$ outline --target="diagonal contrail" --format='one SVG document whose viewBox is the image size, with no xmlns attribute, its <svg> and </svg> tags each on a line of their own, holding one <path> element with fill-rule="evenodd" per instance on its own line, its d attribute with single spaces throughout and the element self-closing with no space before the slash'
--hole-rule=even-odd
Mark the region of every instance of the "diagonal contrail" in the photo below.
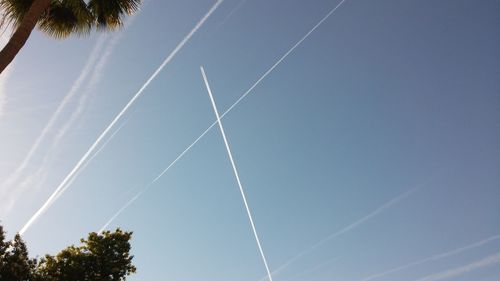
<svg viewBox="0 0 500 281">
<path fill-rule="evenodd" d="M 101 228 L 99 231 L 99 233 L 103 232 L 117 217 L 133 203 L 148 189 L 151 184 L 150 183 L 147 187 L 133 197 L 116 212 Z"/>
<path fill-rule="evenodd" d="M 232 167 L 245 207 L 248 217 L 255 239 L 266 270 L 268 275 L 269 281 L 273 281 L 272 277 L 265 255 L 258 235 L 256 229 L 253 219 L 246 197 L 239 175 L 226 135 L 213 96 L 206 74 L 204 68 L 200 67 L 203 79 L 208 93 L 213 107 L 214 112 L 216 116 L 220 131 L 226 148 L 229 159 L 231 163 Z"/>
<path fill-rule="evenodd" d="M 421 187 L 416 187 L 405 192 L 392 199 L 376 209 L 367 215 L 345 227 L 340 230 L 333 233 L 324 238 L 309 248 L 301 252 L 290 259 L 282 265 L 276 269 L 272 271 L 274 275 L 280 272 L 298 260 L 305 256 L 309 254 L 331 240 L 340 236 L 358 227 L 367 221 L 371 219 L 400 201 L 417 191 Z M 263 278 L 258 281 L 266 280 Z"/>
<path fill-rule="evenodd" d="M 124 25 L 124 29 L 115 35 L 111 36 L 111 39 L 106 44 L 106 46 L 99 59 L 95 63 L 87 83 L 85 91 L 80 96 L 77 107 L 72 111 L 71 115 L 55 136 L 50 147 L 37 171 L 22 183 L 19 185 L 22 187 L 32 183 L 30 182 L 42 174 L 41 179 L 37 185 L 42 185 L 45 178 L 49 173 L 47 170 L 53 160 L 55 152 L 59 146 L 60 142 L 70 129 L 73 128 L 74 124 L 83 113 L 87 105 L 88 99 L 94 96 L 96 86 L 101 79 L 103 71 L 117 44 L 123 35 L 123 31 L 131 26 L 135 22 L 138 12 L 127 19 Z M 80 170 L 84 169 L 94 157 L 90 157 Z M 76 173 L 73 177 L 77 177 L 80 173 Z M 95 153 L 99 153 L 103 147 L 102 147 Z M 146 5 L 147 1 L 143 1 L 143 5 Z M 71 181 L 66 185 L 71 185 Z"/>
<path fill-rule="evenodd" d="M 217 0 L 217 1 L 194 27 L 182 40 L 167 57 L 142 86 L 125 106 L 105 129 L 74 167 L 43 205 L 28 221 L 18 233 L 22 234 L 37 220 L 39 216 L 45 212 L 48 207 L 54 202 L 54 199 L 64 192 L 69 186 L 67 184 L 83 165 L 83 164 L 96 148 L 98 145 L 111 129 L 128 110 L 132 105 L 142 94 L 149 85 L 163 69 L 177 54 L 198 30 L 203 26 L 206 21 L 224 0 Z"/>
<path fill-rule="evenodd" d="M 122 32 L 120 34 L 113 36 L 107 43 L 99 59 L 93 63 L 93 68 L 91 72 L 88 76 L 90 76 L 80 97 L 77 105 L 55 136 L 42 161 L 36 172 L 28 177 L 20 184 L 20 191 L 23 191 L 27 185 L 31 185 L 34 180 L 40 181 L 37 185 L 41 185 L 48 174 L 48 168 L 54 160 L 54 155 L 62 140 L 69 130 L 73 128 L 74 124 L 83 113 L 86 107 L 89 97 L 95 90 L 95 88 L 101 77 L 104 68 L 116 45 L 120 39 Z"/>
<path fill-rule="evenodd" d="M 16 170 L 5 180 L 4 185 L 11 185 L 20 177 L 24 170 L 30 162 L 32 158 L 46 136 L 55 124 L 57 120 L 66 107 L 69 102 L 78 92 L 83 83 L 91 71 L 94 64 L 102 47 L 105 42 L 105 36 L 100 36 L 91 53 L 85 65 L 76 81 L 72 85 L 70 90 L 64 97 L 59 104 L 55 112 L 51 116 L 48 122 L 42 130 L 42 131 L 33 144 L 30 149 L 28 153 Z"/>
<path fill-rule="evenodd" d="M 454 268 L 441 272 L 433 274 L 417 280 L 415 281 L 434 281 L 443 280 L 459 276 L 472 271 L 486 267 L 491 266 L 495 264 L 500 263 L 500 252 L 495 254 L 494 254 L 477 261 L 468 264 L 463 266 Z"/>
<path fill-rule="evenodd" d="M 474 243 L 443 253 L 428 257 L 408 264 L 401 266 L 379 273 L 374 274 L 363 279 L 360 281 L 367 281 L 379 278 L 387 275 L 392 273 L 407 269 L 430 261 L 434 261 L 453 256 L 468 250 L 479 247 L 486 244 L 496 240 L 500 240 L 500 235 L 495 235 L 490 237 Z"/>
<path fill-rule="evenodd" d="M 298 41 L 282 56 L 253 84 L 246 92 L 221 115 L 221 119 L 223 118 L 249 94 L 284 60 L 306 39 L 310 36 L 311 33 L 315 30 L 343 4 L 347 0 L 343 0 L 336 6 L 331 10 L 307 33 Z M 138 192 L 138 197 L 134 196 L 134 199 L 129 205 L 134 201 L 144 194 L 151 186 L 151 185 L 157 181 L 167 172 L 195 145 L 216 125 L 217 125 L 217 121 L 215 121 L 199 136 L 187 147 L 156 177 L 144 188 Z M 123 211 L 123 207 L 119 212 L 114 214 L 113 219 L 109 220 L 105 227 L 106 227 Z"/>
</svg>

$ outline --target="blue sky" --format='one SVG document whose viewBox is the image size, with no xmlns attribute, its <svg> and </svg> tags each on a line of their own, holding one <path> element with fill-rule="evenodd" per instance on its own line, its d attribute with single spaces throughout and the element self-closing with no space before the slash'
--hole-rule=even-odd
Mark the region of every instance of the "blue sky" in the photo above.
<svg viewBox="0 0 500 281">
<path fill-rule="evenodd" d="M 499 281 L 500 271 L 500 53 L 500 2 L 492 0 L 474 1 L 347 0 L 251 91 L 223 120 L 228 137 L 271 270 L 276 270 L 273 280 L 386 280 L 416 280 Z M 149 183 L 216 120 L 198 67 L 204 66 L 220 111 L 225 111 L 340 1 L 224 0 L 146 89 L 113 128 L 121 128 L 107 143 L 58 198 L 23 234 L 34 256 L 58 251 L 91 231 L 98 231 L 118 210 Z M 10 235 L 20 230 L 50 196 L 113 119 L 216 1 L 210 0 L 167 1 L 149 0 L 121 32 L 55 41 L 35 31 L 0 84 L 0 218 Z M 159 179 L 108 226 L 134 230 L 133 252 L 139 272 L 129 280 L 227 280 L 258 281 L 266 276 L 218 127 L 213 128 Z M 63 100 L 67 101 L 43 137 L 39 138 Z M 41 139 L 26 165 L 22 165 L 37 139 Z"/>
</svg>

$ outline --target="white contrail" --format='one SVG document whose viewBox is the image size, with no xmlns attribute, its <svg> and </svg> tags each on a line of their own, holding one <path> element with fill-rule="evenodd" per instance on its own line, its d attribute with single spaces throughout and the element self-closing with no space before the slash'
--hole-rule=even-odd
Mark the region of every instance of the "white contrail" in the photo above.
<svg viewBox="0 0 500 281">
<path fill-rule="evenodd" d="M 208 93 L 213 107 L 214 112 L 216 116 L 220 131 L 226 148 L 228 156 L 232 166 L 233 170 L 245 207 L 248 217 L 255 239 L 266 270 L 268 275 L 269 281 L 273 281 L 271 273 L 259 238 L 246 197 L 234 160 L 232 154 L 218 111 L 212 93 L 205 71 L 203 67 L 200 67 L 203 79 Z"/>
<path fill-rule="evenodd" d="M 149 184 L 145 189 L 138 193 L 133 197 L 114 214 L 101 228 L 99 231 L 99 233 L 103 232 L 119 215 L 133 203 L 144 193 L 151 184 Z"/>
<path fill-rule="evenodd" d="M 23 234 L 41 214 L 43 214 L 48 207 L 52 204 L 55 198 L 60 192 L 63 193 L 68 188 L 67 184 L 76 173 L 106 135 L 118 121 L 128 110 L 137 99 L 141 96 L 143 92 L 163 69 L 176 55 L 197 31 L 198 29 L 202 27 L 205 22 L 224 0 L 218 0 L 203 17 L 187 35 L 182 40 L 155 71 L 142 86 L 139 90 L 118 114 L 106 128 L 70 172 L 63 180 L 53 193 L 37 212 L 33 215 L 23 227 L 19 233 Z"/>
<path fill-rule="evenodd" d="M 47 168 L 54 159 L 54 154 L 63 138 L 82 114 L 86 107 L 89 95 L 95 91 L 95 88 L 101 77 L 103 69 L 120 38 L 122 33 L 119 34 L 112 37 L 112 39 L 107 42 L 102 54 L 99 59 L 95 62 L 90 74 L 90 77 L 85 85 L 85 89 L 79 98 L 77 106 L 72 112 L 70 116 L 58 131 L 51 144 L 44 156 L 42 162 L 36 172 L 23 181 L 19 186 L 22 190 L 26 185 L 31 185 L 34 180 L 39 181 L 38 185 L 41 185 L 48 173 Z M 42 174 L 43 172 L 43 176 L 39 176 Z"/>
<path fill-rule="evenodd" d="M 343 0 L 335 7 L 324 17 L 306 34 L 296 43 L 292 47 L 259 78 L 246 92 L 221 115 L 221 119 L 223 118 L 249 94 L 285 59 L 315 30 L 334 12 L 340 7 L 345 0 Z M 216 125 L 217 125 L 217 121 L 215 121 L 199 136 L 187 147 L 155 178 L 141 191 L 139 191 L 139 197 L 148 189 L 149 189 L 151 185 L 157 181 L 167 172 L 195 145 Z M 114 216 L 115 218 L 118 216 Z"/>
<path fill-rule="evenodd" d="M 441 272 L 433 274 L 417 280 L 415 281 L 435 281 L 447 279 L 454 277 L 479 269 L 499 263 L 500 263 L 500 253 L 496 253 L 496 254 L 486 257 L 482 259 L 466 265 Z"/>
<path fill-rule="evenodd" d="M 84 92 L 80 96 L 77 107 L 73 110 L 71 115 L 66 122 L 58 132 L 54 138 L 50 147 L 44 157 L 42 163 L 36 172 L 29 177 L 22 183 L 20 185 L 21 188 L 27 185 L 31 185 L 31 182 L 36 179 L 39 186 L 42 185 L 48 173 L 47 168 L 53 160 L 55 150 L 59 147 L 59 143 L 69 130 L 73 127 L 75 123 L 84 111 L 88 100 L 90 97 L 95 95 L 95 88 L 102 76 L 102 72 L 114 50 L 116 45 L 124 34 L 123 31 L 132 25 L 138 13 L 130 16 L 124 25 L 124 29 L 115 35 L 111 36 L 111 38 L 107 43 L 98 61 L 95 63 L 87 83 L 85 84 L 86 88 Z M 93 157 L 81 168 L 83 169 L 87 166 Z M 96 153 L 100 152 L 101 148 Z M 70 185 L 72 181 L 67 184 Z M 146 1 L 142 4 L 145 5 Z M 79 175 L 78 172 L 75 176 Z"/>
<path fill-rule="evenodd" d="M 80 96 L 77 106 L 72 112 L 70 116 L 62 126 L 52 141 L 50 146 L 47 150 L 40 165 L 37 170 L 20 183 L 13 193 L 9 195 L 9 203 L 5 205 L 4 212 L 6 216 L 12 209 L 20 194 L 24 193 L 27 186 L 32 186 L 34 180 L 38 182 L 37 186 L 41 186 L 48 175 L 48 168 L 54 159 L 55 152 L 59 146 L 60 142 L 84 111 L 90 94 L 93 92 L 102 75 L 102 72 L 107 62 L 120 38 L 123 33 L 119 33 L 118 35 L 114 35 L 110 40 L 104 39 L 105 35 L 100 37 L 101 45 L 105 43 L 106 46 L 102 52 L 102 55 L 97 59 L 98 55 L 103 47 L 96 48 L 92 55 L 83 72 L 85 74 L 78 83 L 78 87 L 74 88 L 71 95 L 73 95 L 79 91 L 84 80 L 89 76 L 88 80 L 85 84 L 85 90 Z M 43 132 L 40 138 L 40 142 L 44 137 Z M 126 24 L 129 26 L 132 19 Z M 56 115 L 53 121 L 57 119 Z M 48 125 L 52 126 L 49 121 Z M 45 134 L 49 132 L 46 130 Z"/>
<path fill-rule="evenodd" d="M 417 187 L 405 192 L 387 202 L 367 215 L 345 227 L 340 230 L 333 233 L 324 238 L 309 248 L 301 252 L 284 263 L 284 264 L 272 271 L 273 274 L 277 274 L 301 258 L 308 254 L 312 252 L 329 241 L 356 228 L 385 210 L 391 207 L 395 204 L 417 191 L 420 187 Z M 264 279 L 258 280 L 260 281 L 265 280 Z"/>
<path fill-rule="evenodd" d="M 27 167 L 35 153 L 38 149 L 42 142 L 55 124 L 59 117 L 64 111 L 70 101 L 78 92 L 84 81 L 85 81 L 91 70 L 105 41 L 105 37 L 101 36 L 97 41 L 84 67 L 80 73 L 77 79 L 73 84 L 70 90 L 61 101 L 40 134 L 36 139 L 29 151 L 19 166 L 14 171 L 1 185 L 3 187 L 0 191 L 0 198 L 8 198 L 6 203 L 2 204 L 0 212 L 5 215 L 11 210 L 19 193 L 23 192 L 24 189 L 18 188 L 13 190 L 10 194 L 6 194 L 8 187 L 13 185 L 22 175 L 24 171 Z"/>
<path fill-rule="evenodd" d="M 374 274 L 363 279 L 360 281 L 367 281 L 382 277 L 392 273 L 396 272 L 416 266 L 430 261 L 434 261 L 455 255 L 470 249 L 476 248 L 496 240 L 500 240 L 500 235 L 495 235 L 488 238 L 454 250 L 439 254 L 419 260 L 405 265 L 394 268 L 380 273 Z"/>
<path fill-rule="evenodd" d="M 98 40 L 93 49 L 85 65 L 76 81 L 73 84 L 70 90 L 64 97 L 59 104 L 55 112 L 51 116 L 48 122 L 42 130 L 42 131 L 33 144 L 30 149 L 28 153 L 23 160 L 16 170 L 4 181 L 3 185 L 12 185 L 20 177 L 27 166 L 30 162 L 32 158 L 46 136 L 55 124 L 57 120 L 66 107 L 70 100 L 74 97 L 85 80 L 90 72 L 99 53 L 105 41 L 105 37 L 101 36 Z"/>
<path fill-rule="evenodd" d="M 311 275 L 311 274 L 316 272 L 323 268 L 328 266 L 332 264 L 337 262 L 340 259 L 338 257 L 330 259 L 329 259 L 319 264 L 312 268 L 299 273 L 285 280 L 291 281 L 289 280 L 294 280 L 300 277 Z M 307 280 L 311 278 L 301 278 Z"/>
<path fill-rule="evenodd" d="M 108 144 L 109 142 L 113 140 L 116 134 L 121 131 L 122 128 L 127 124 L 128 120 L 129 119 L 125 119 L 123 122 L 109 137 L 95 152 L 87 161 L 83 163 L 82 167 L 76 172 L 74 177 L 67 183 L 68 186 L 72 184 L 77 177 L 90 163 Z M 60 193 L 53 199 L 56 200 L 59 198 L 62 193 Z"/>
<path fill-rule="evenodd" d="M 219 29 L 222 26 L 226 23 L 228 19 L 242 7 L 247 1 L 248 0 L 241 0 L 226 16 L 216 27 L 215 30 Z"/>
</svg>

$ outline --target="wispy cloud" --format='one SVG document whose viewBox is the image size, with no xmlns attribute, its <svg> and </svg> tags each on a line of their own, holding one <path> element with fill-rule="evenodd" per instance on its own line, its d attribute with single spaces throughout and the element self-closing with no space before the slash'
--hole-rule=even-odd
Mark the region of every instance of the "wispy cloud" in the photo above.
<svg viewBox="0 0 500 281">
<path fill-rule="evenodd" d="M 248 0 L 241 0 L 226 16 L 217 26 L 215 29 L 217 29 L 224 25 L 231 16 L 235 14 L 247 1 Z"/>
<path fill-rule="evenodd" d="M 366 222 L 373 218 L 392 206 L 416 192 L 421 187 L 417 187 L 403 193 L 387 202 L 373 211 L 367 215 L 345 227 L 327 236 L 309 248 L 299 253 L 287 261 L 282 265 L 274 270 L 273 270 L 272 274 L 277 274 L 290 266 L 290 265 L 299 260 L 303 257 L 311 253 L 326 243 L 360 226 Z M 262 281 L 263 279 L 259 280 Z"/>
<path fill-rule="evenodd" d="M 445 258 L 459 254 L 465 251 L 479 247 L 491 242 L 495 241 L 500 239 L 500 235 L 496 235 L 489 237 L 480 241 L 450 251 L 435 255 L 413 262 L 379 273 L 374 274 L 367 277 L 360 281 L 367 281 L 375 279 L 400 271 L 419 265 L 423 264 L 427 262 L 439 260 Z"/>
<path fill-rule="evenodd" d="M 125 106 L 105 129 L 69 173 L 46 201 L 28 221 L 19 232 L 23 234 L 38 218 L 41 215 L 47 210 L 60 195 L 66 191 L 69 186 L 68 184 L 77 173 L 91 155 L 96 149 L 100 143 L 112 128 L 122 117 L 142 94 L 144 91 L 163 69 L 166 65 L 170 63 L 177 54 L 198 30 L 201 28 L 211 15 L 219 6 L 225 0 L 218 0 L 187 35 L 182 40 L 154 72 L 146 81 Z"/>
<path fill-rule="evenodd" d="M 92 52 L 85 66 L 69 92 L 61 102 L 44 129 L 35 142 L 27 156 L 12 176 L 6 180 L 5 185 L 16 186 L 9 193 L 4 195 L 5 203 L 2 208 L 2 214 L 7 215 L 11 212 L 16 202 L 26 191 L 26 187 L 41 186 L 47 177 L 62 140 L 73 127 L 75 122 L 78 120 L 85 110 L 89 99 L 95 91 L 95 87 L 101 79 L 105 67 L 116 45 L 122 36 L 123 32 L 113 35 L 108 39 L 108 35 L 101 35 Z M 18 178 L 20 180 L 23 174 L 23 170 L 26 169 L 32 158 L 43 140 L 48 137 L 48 134 L 57 121 L 68 106 L 70 101 L 77 93 L 81 93 L 76 106 L 57 132 L 46 151 L 41 163 L 35 172 L 32 173 L 21 181 L 17 183 Z M 127 27 L 131 24 L 133 18 L 126 25 Z"/>
<path fill-rule="evenodd" d="M 84 89 L 80 95 L 76 108 L 72 110 L 71 115 L 66 120 L 53 139 L 50 146 L 47 150 L 41 164 L 36 172 L 33 173 L 22 182 L 18 186 L 21 191 L 27 187 L 25 186 L 32 186 L 36 181 L 38 186 L 42 186 L 55 159 L 61 141 L 74 126 L 74 124 L 84 112 L 87 106 L 88 100 L 95 95 L 96 87 L 103 75 L 103 71 L 117 44 L 125 32 L 121 31 L 110 36 L 106 35 L 102 35 L 101 37 L 104 41 L 105 46 L 102 51 L 100 51 L 97 61 L 94 61 L 90 73 L 88 73 Z M 124 30 L 128 28 L 135 20 L 137 14 L 132 15 L 134 16 L 129 17 L 125 24 Z M 101 147 L 96 153 L 103 149 Z M 92 157 L 87 161 L 91 161 Z M 146 2 L 143 3 L 145 6 Z"/>
<path fill-rule="evenodd" d="M 420 279 L 414 281 L 435 281 L 448 279 L 462 275 L 466 273 L 490 266 L 495 264 L 500 263 L 500 252 L 495 254 L 487 257 L 472 263 L 459 267 L 454 268 L 441 272 L 430 275 Z"/>
<path fill-rule="evenodd" d="M 252 84 L 250 88 L 243 93 L 221 116 L 221 120 L 223 118 L 244 99 L 277 67 L 305 40 L 335 12 L 346 0 L 343 0 L 326 14 L 317 24 L 298 41 L 267 70 Z M 148 184 L 140 190 L 138 192 L 133 198 L 133 199 L 126 203 L 126 206 L 119 209 L 105 225 L 103 228 L 107 227 L 129 206 L 151 188 L 154 183 L 155 183 L 175 165 L 186 153 L 190 151 L 192 147 L 196 145 L 212 128 L 217 125 L 217 121 L 215 121 L 188 146 L 165 168 Z"/>
<path fill-rule="evenodd" d="M 88 76 L 90 77 L 85 84 L 85 88 L 80 95 L 76 106 L 57 132 L 45 154 L 41 164 L 36 172 L 33 173 L 28 177 L 19 185 L 21 188 L 32 185 L 34 181 L 38 182 L 38 185 L 42 185 L 46 176 L 48 174 L 56 155 L 61 142 L 67 134 L 74 126 L 75 122 L 79 119 L 86 109 L 89 99 L 95 94 L 96 86 L 101 79 L 103 70 L 107 63 L 116 45 L 120 39 L 123 33 L 118 34 L 113 36 L 106 42 L 106 46 L 97 60 Z"/>
<path fill-rule="evenodd" d="M 335 257 L 322 262 L 311 268 L 307 270 L 301 272 L 291 277 L 292 278 L 285 279 L 286 281 L 295 280 L 299 278 L 299 277 L 304 280 L 308 280 L 312 279 L 309 276 L 329 266 L 330 266 L 340 260 L 340 258 L 336 257 Z"/>
<path fill-rule="evenodd" d="M 2 182 L 2 188 L 0 196 L 4 201 L 0 209 L 0 213 L 5 216 L 11 211 L 17 199 L 25 190 L 25 186 L 30 182 L 33 175 L 25 179 L 19 184 L 17 184 L 18 182 L 24 174 L 26 169 L 32 160 L 40 146 L 49 134 L 74 97 L 75 97 L 93 69 L 100 52 L 106 42 L 106 38 L 102 35 L 97 41 L 90 54 L 85 64 L 78 77 L 72 85 L 68 93 L 66 94 L 50 117 L 47 123 L 30 148 L 27 154 L 20 164 L 9 177 Z M 48 153 L 40 166 L 45 166 L 48 159 L 46 158 Z M 34 175 L 39 175 L 38 170 Z"/>
<path fill-rule="evenodd" d="M 2 185 L 6 185 L 9 186 L 16 182 L 23 173 L 26 168 L 31 161 L 35 153 L 54 125 L 69 103 L 77 93 L 91 71 L 94 64 L 105 41 L 105 37 L 100 37 L 94 47 L 84 67 L 76 80 L 71 87 L 70 91 L 65 95 L 54 112 L 49 119 L 48 123 L 44 127 L 29 150 L 27 154 L 21 163 L 11 175 L 6 179 Z"/>
<path fill-rule="evenodd" d="M 273 281 L 271 273 L 261 244 L 260 239 L 255 226 L 253 218 L 252 213 L 249 207 L 242 183 L 241 182 L 237 168 L 226 136 L 214 98 L 204 69 L 203 67 L 200 67 L 203 79 L 212 104 L 213 109 L 216 116 L 220 131 L 224 142 L 231 165 L 238 185 L 248 217 L 259 251 L 266 269 L 268 276 L 269 280 Z"/>
</svg>

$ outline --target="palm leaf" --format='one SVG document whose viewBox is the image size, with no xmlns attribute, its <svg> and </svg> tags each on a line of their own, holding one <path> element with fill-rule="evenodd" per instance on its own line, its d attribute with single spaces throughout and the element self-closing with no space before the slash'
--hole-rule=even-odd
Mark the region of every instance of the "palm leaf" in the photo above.
<svg viewBox="0 0 500 281">
<path fill-rule="evenodd" d="M 95 26 L 99 29 L 108 29 L 112 30 L 120 27 L 123 23 L 123 16 L 130 15 L 137 11 L 142 0 L 90 0 L 88 3 L 88 7 L 94 17 L 95 22 Z"/>
</svg>

